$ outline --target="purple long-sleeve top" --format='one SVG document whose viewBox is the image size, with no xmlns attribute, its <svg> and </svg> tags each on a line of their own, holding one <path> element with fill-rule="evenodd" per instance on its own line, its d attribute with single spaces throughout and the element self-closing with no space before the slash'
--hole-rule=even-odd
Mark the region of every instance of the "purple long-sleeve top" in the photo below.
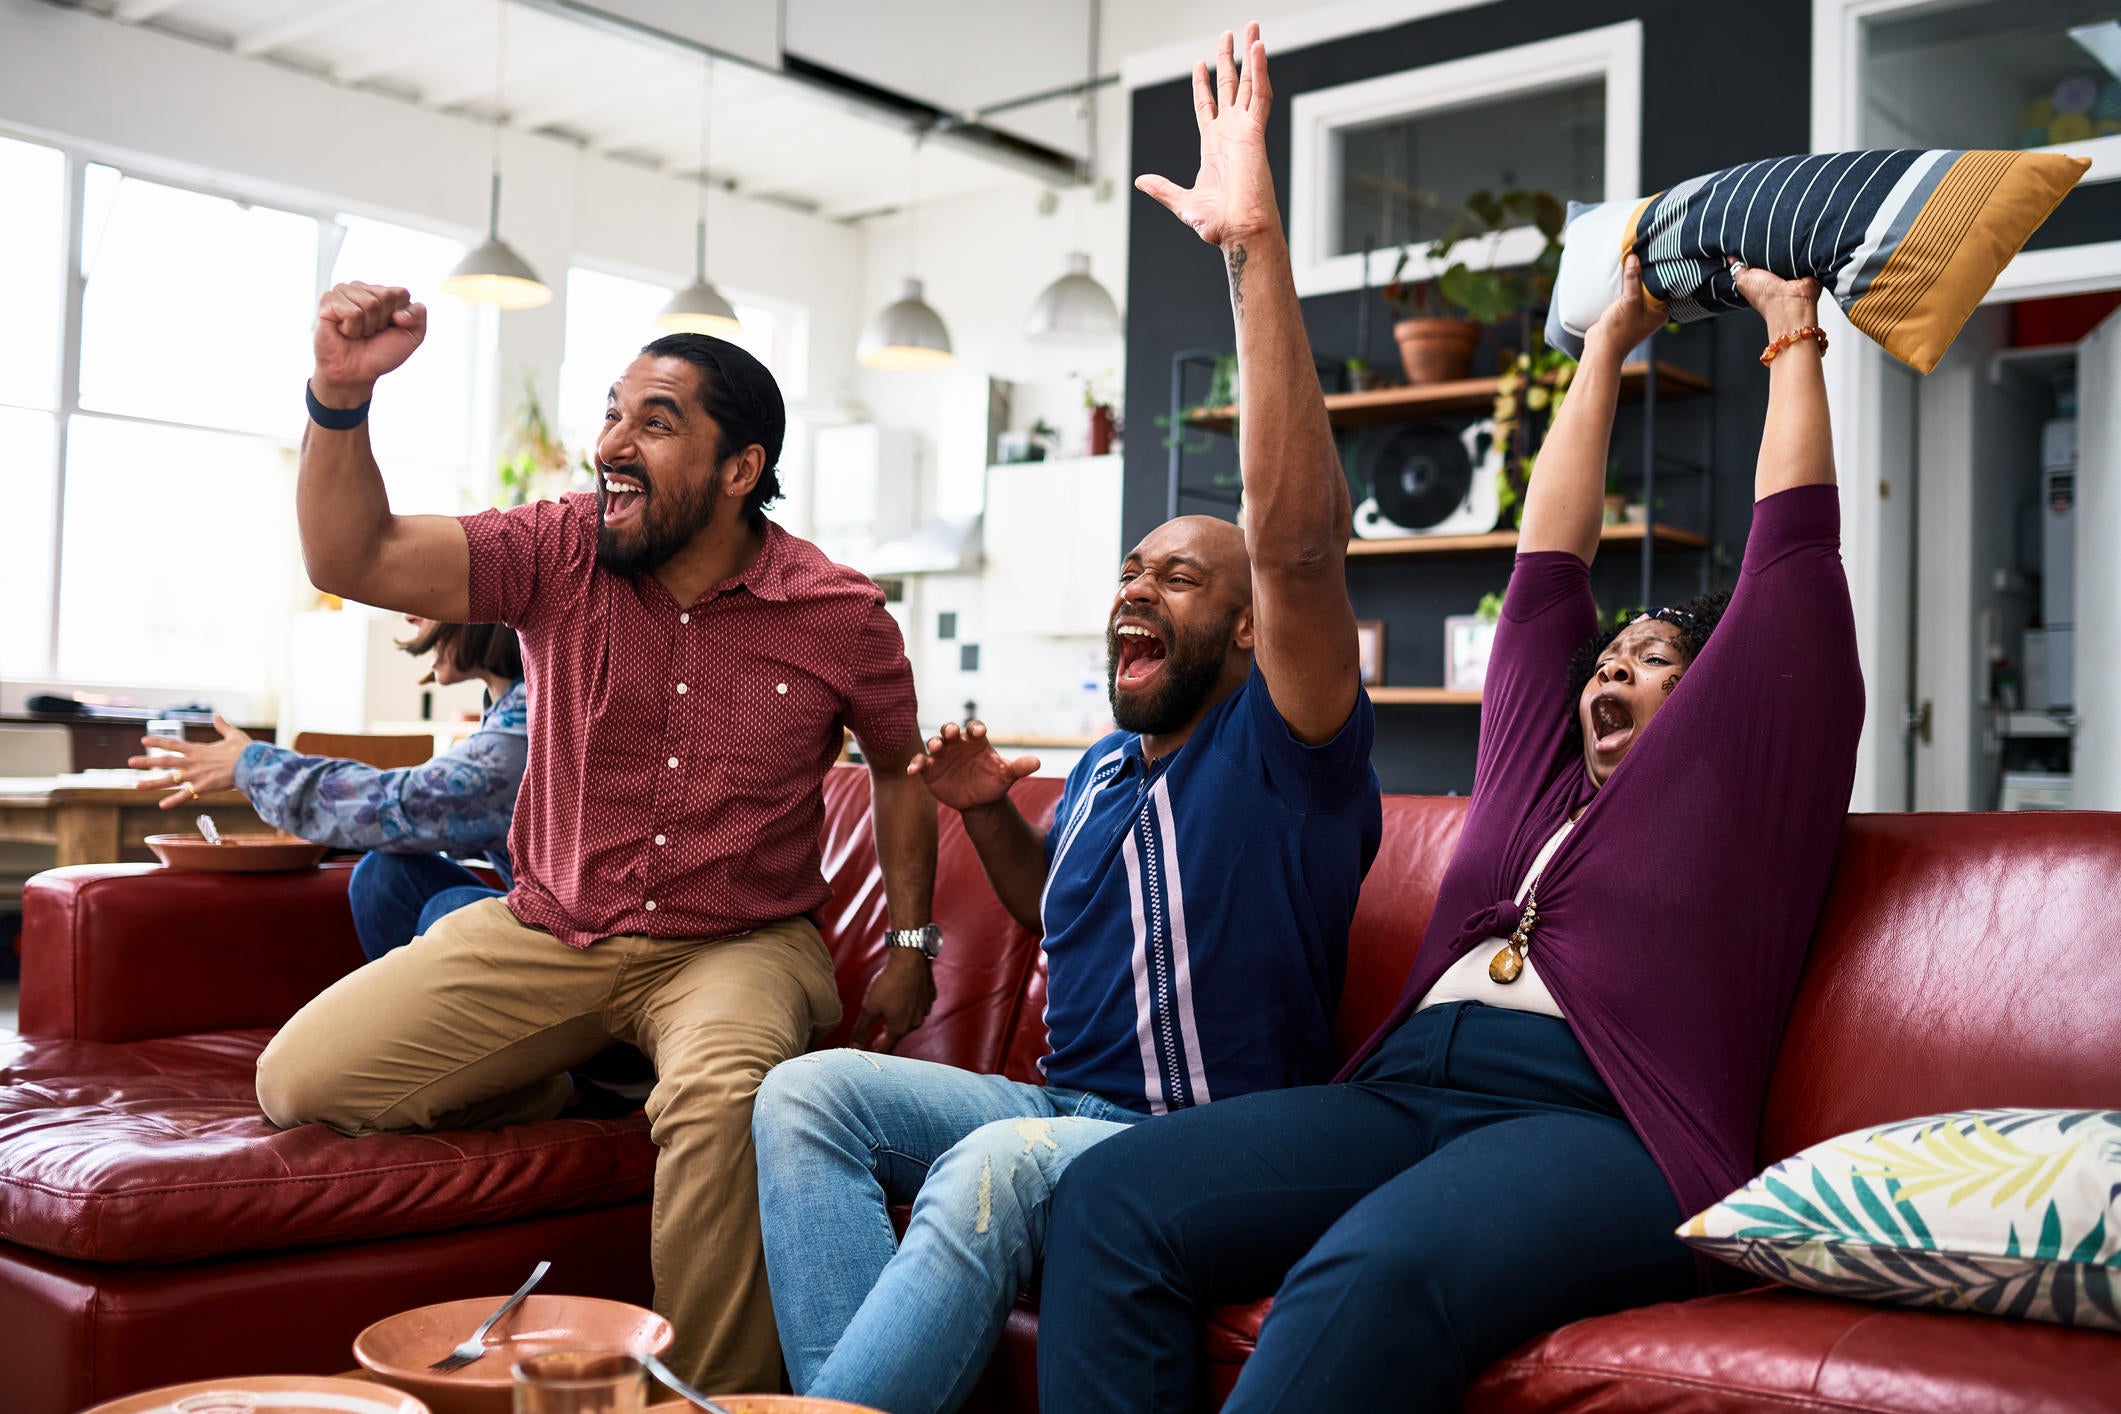
<svg viewBox="0 0 2121 1414">
<path fill-rule="evenodd" d="M 1578 806 L 1586 809 L 1541 875 L 1531 956 L 1566 1020 L 1690 1216 L 1752 1175 L 1759 1118 L 1784 1022 L 1828 884 L 1850 795 L 1864 702 L 1848 588 L 1839 555 L 1839 502 L 1834 486 L 1800 486 L 1757 502 L 1739 585 L 1707 645 L 1601 789 L 1589 781 L 1567 679 L 1572 654 L 1597 626 L 1586 563 L 1566 551 L 1518 555 L 1486 677 L 1475 779 L 1467 818 L 1427 931 L 1395 1010 L 1341 1074 L 1347 1077 L 1465 950 L 1508 932 L 1519 916 L 1512 899 L 1540 848 Z"/>
</svg>

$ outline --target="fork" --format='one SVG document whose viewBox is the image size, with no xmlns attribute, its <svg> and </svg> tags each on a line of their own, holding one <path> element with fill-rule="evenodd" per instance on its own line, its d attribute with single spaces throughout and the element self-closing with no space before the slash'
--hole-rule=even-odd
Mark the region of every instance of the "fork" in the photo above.
<svg viewBox="0 0 2121 1414">
<path fill-rule="evenodd" d="M 550 1269 L 550 1260 L 539 1263 L 524 1284 L 483 1322 L 470 1337 L 452 1349 L 448 1355 L 432 1363 L 428 1368 L 433 1371 L 446 1373 L 463 1367 L 481 1358 L 487 1352 L 482 1342 L 492 1328 L 536 1287 Z"/>
<path fill-rule="evenodd" d="M 644 1351 L 638 1357 L 643 1365 L 658 1380 L 708 1414 L 731 1414 L 728 1409 L 690 1387 L 653 1353 Z"/>
</svg>

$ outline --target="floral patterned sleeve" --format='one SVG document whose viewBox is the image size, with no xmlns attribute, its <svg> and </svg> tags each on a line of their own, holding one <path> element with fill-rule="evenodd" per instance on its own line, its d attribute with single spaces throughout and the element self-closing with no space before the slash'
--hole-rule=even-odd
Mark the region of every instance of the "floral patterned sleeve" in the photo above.
<svg viewBox="0 0 2121 1414">
<path fill-rule="evenodd" d="M 243 751 L 235 770 L 235 783 L 267 822 L 306 839 L 340 848 L 412 852 L 485 853 L 506 868 L 507 836 L 527 757 L 527 697 L 519 680 L 488 710 L 479 730 L 445 754 L 411 768 L 384 770 L 344 759 L 304 756 L 284 748 L 255 741 Z"/>
</svg>

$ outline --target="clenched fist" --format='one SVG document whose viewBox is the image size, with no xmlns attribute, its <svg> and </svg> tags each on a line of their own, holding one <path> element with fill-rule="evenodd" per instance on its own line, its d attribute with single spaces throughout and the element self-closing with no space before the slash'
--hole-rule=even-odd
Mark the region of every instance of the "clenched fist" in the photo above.
<svg viewBox="0 0 2121 1414">
<path fill-rule="evenodd" d="M 427 307 L 412 301 L 407 289 L 352 282 L 335 285 L 320 300 L 314 337 L 315 371 L 310 384 L 319 401 L 330 407 L 355 407 L 368 399 L 377 379 L 403 364 L 425 338 Z"/>
</svg>

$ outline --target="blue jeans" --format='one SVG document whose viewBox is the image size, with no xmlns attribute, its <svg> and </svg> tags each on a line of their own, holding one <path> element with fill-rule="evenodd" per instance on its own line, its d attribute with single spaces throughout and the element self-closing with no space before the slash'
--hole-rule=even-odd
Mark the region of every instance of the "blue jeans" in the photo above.
<svg viewBox="0 0 2121 1414">
<path fill-rule="evenodd" d="M 935 1063 L 844 1049 L 812 1053 L 776 1066 L 761 1085 L 753 1114 L 765 1256 L 780 1340 L 796 1393 L 854 1401 L 896 1414 L 931 1414 L 958 1409 L 978 1380 L 1019 1291 L 1031 1278 L 1043 1248 L 1050 1195 L 1066 1165 L 1091 1147 L 1145 1117 L 1083 1092 L 1035 1086 Z M 903 1243 L 896 1241 L 888 1206 L 911 1201 L 915 1206 Z"/>
<path fill-rule="evenodd" d="M 1578 1318 L 1694 1294 L 1696 1265 L 1672 1230 L 1683 1219 L 1670 1188 L 1563 1021 L 1540 1015 L 1454 1002 L 1406 1019 L 1348 1083 L 1240 1096 L 1176 1114 L 1100 1148 L 1070 1170 L 1054 1203 L 1040 1310 L 1039 1406 L 1047 1414 L 1105 1414 L 1117 1410 L 1193 1411 L 1199 1396 L 1199 1319 L 1215 1306 L 1273 1296 L 1276 1302 L 1224 1411 L 1455 1410 L 1469 1381 L 1524 1339 Z"/>
<path fill-rule="evenodd" d="M 425 853 L 399 854 L 371 851 L 358 862 L 349 883 L 349 900 L 360 945 L 371 962 L 425 933 L 437 919 L 470 903 L 502 894 L 463 866 L 440 855 Z"/>
</svg>

